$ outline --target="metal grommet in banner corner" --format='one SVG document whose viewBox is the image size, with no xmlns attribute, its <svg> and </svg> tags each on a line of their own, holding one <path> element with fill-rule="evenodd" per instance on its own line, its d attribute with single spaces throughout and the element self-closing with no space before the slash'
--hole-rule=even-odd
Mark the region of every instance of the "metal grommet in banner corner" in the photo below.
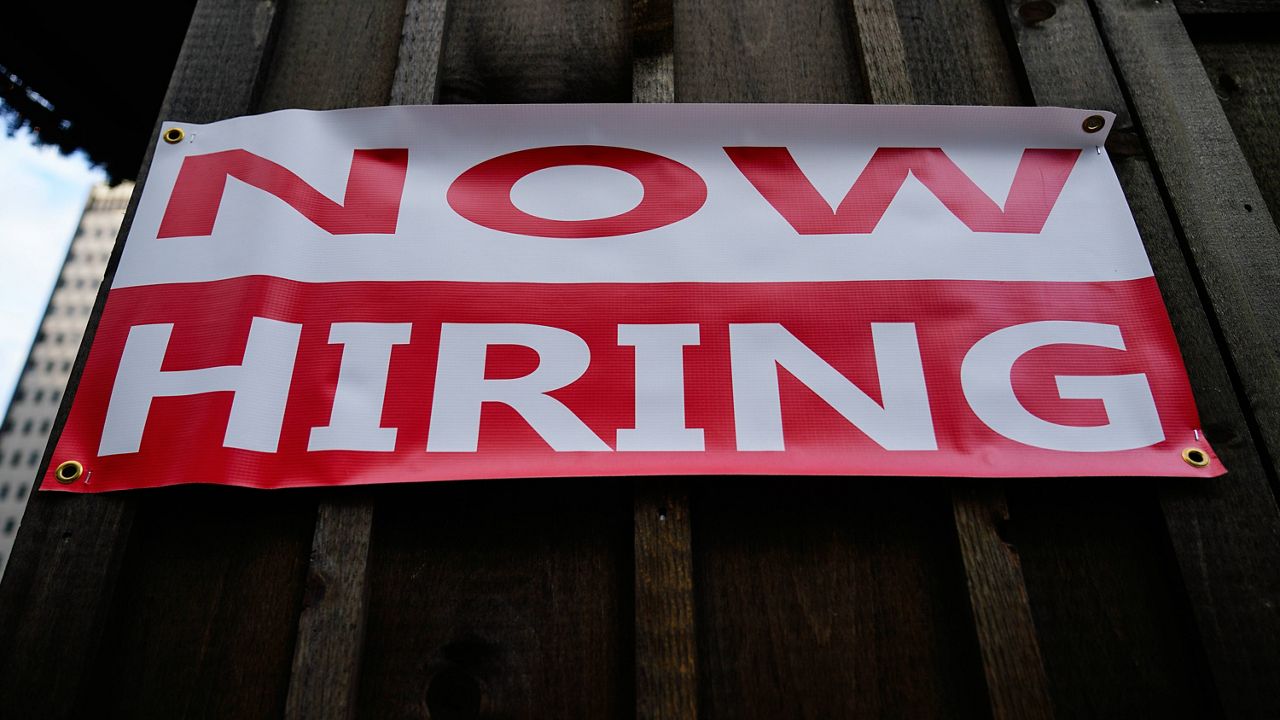
<svg viewBox="0 0 1280 720">
<path fill-rule="evenodd" d="M 1100 115 L 1091 115 L 1086 117 L 1082 124 L 1083 130 L 1088 133 L 1095 133 L 1101 130 L 1105 125 L 1105 118 Z"/>
<path fill-rule="evenodd" d="M 1201 468 L 1206 467 L 1210 462 L 1208 454 L 1199 448 L 1190 447 L 1183 450 L 1181 454 L 1183 460 L 1188 464 L 1194 467 Z"/>
<path fill-rule="evenodd" d="M 55 471 L 55 479 L 61 484 L 70 484 L 81 478 L 84 473 L 84 467 L 80 462 L 73 460 L 69 460 L 58 465 Z"/>
<path fill-rule="evenodd" d="M 185 137 L 185 132 L 182 128 L 176 127 L 172 127 L 165 131 L 163 135 L 163 138 L 166 143 L 172 144 L 176 144 L 182 141 Z"/>
</svg>

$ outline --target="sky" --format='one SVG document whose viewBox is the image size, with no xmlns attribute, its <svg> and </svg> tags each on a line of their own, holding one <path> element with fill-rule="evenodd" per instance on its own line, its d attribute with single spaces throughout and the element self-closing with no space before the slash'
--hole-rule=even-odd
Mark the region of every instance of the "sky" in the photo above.
<svg viewBox="0 0 1280 720">
<path fill-rule="evenodd" d="M 91 186 L 106 178 L 102 172 L 91 167 L 82 153 L 64 157 L 56 148 L 36 146 L 31 135 L 23 129 L 11 137 L 0 130 L 0 411 L 6 410 L 61 267 Z"/>
</svg>

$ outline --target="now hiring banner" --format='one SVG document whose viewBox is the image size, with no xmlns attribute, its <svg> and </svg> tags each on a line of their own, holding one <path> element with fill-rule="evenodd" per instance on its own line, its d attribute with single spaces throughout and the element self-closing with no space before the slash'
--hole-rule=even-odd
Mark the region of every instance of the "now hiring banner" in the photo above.
<svg viewBox="0 0 1280 720">
<path fill-rule="evenodd" d="M 270 488 L 489 478 L 626 475 L 767 474 L 978 476 L 1212 476 L 1224 472 L 1202 434 L 1181 358 L 1144 248 L 1104 149 L 1111 114 L 1056 108 L 730 105 L 386 107 L 322 112 L 290 110 L 202 125 L 166 123 L 76 396 L 43 487 L 80 493 L 198 482 Z"/>
</svg>

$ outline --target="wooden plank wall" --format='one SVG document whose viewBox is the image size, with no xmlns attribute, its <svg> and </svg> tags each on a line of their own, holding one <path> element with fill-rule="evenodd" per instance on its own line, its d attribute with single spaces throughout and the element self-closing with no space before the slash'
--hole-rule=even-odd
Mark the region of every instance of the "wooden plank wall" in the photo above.
<svg viewBox="0 0 1280 720">
<path fill-rule="evenodd" d="M 0 593 L 0 716 L 19 718 L 452 718 L 1280 717 L 1280 518 L 1276 498 L 1280 453 L 1280 312 L 1280 239 L 1273 213 L 1280 212 L 1280 36 L 1280 7 L 1265 0 L 788 0 L 200 0 L 165 103 L 164 117 L 200 122 L 285 107 L 322 108 L 432 102 L 770 102 L 1060 105 L 1111 110 L 1119 117 L 1107 145 L 1145 240 L 1184 353 L 1208 435 L 1232 472 L 1212 482 L 1120 479 L 986 482 L 872 478 L 697 478 L 512 481 L 273 493 L 196 486 L 92 497 L 42 493 L 33 497 Z"/>
</svg>

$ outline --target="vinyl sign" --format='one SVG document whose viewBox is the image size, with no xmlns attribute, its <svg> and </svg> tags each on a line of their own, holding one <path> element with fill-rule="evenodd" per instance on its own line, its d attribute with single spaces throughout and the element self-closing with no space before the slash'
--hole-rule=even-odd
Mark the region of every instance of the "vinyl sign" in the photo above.
<svg viewBox="0 0 1280 720">
<path fill-rule="evenodd" d="M 271 487 L 506 477 L 701 474 L 927 475 L 940 476 L 1215 475 L 1222 471 L 1202 435 L 1183 366 L 1152 271 L 1102 143 L 1109 128 L 1087 133 L 1088 111 L 1030 108 L 696 105 L 394 107 L 325 112 L 285 111 L 183 128 L 182 140 L 159 144 L 71 412 L 51 464 L 82 462 L 84 476 L 62 485 L 51 470 L 45 486 L 86 492 L 195 482 Z"/>
</svg>

